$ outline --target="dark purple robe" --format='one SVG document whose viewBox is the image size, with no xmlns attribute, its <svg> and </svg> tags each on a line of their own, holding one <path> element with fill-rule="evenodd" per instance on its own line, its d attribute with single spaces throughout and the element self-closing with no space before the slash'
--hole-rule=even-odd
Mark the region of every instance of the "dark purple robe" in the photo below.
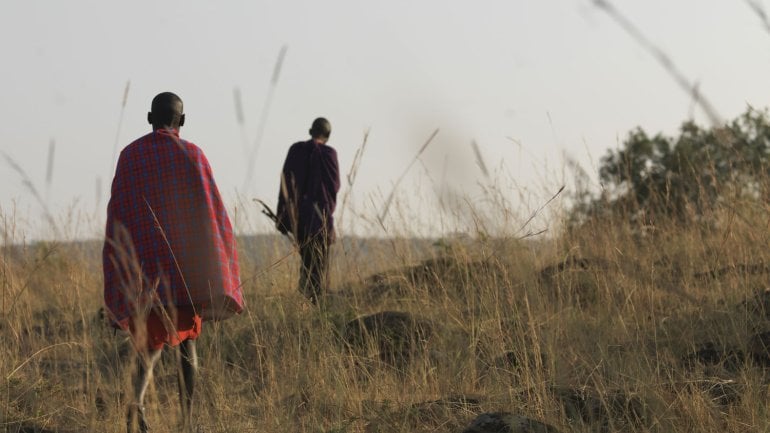
<svg viewBox="0 0 770 433">
<path fill-rule="evenodd" d="M 283 168 L 277 209 L 278 223 L 294 235 L 297 242 L 302 243 L 315 236 L 320 236 L 328 244 L 334 241 L 335 236 L 333 212 L 336 206 L 336 197 L 340 187 L 339 170 L 336 150 L 327 145 L 310 140 L 303 142 L 297 142 L 290 147 Z"/>
</svg>

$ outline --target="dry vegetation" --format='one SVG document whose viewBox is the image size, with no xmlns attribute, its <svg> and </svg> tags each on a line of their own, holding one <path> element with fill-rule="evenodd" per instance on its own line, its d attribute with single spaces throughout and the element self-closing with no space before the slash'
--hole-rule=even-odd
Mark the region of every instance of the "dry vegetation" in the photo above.
<svg viewBox="0 0 770 433">
<path fill-rule="evenodd" d="M 239 240 L 245 276 L 257 275 L 245 285 L 249 309 L 238 318 L 207 325 L 199 347 L 201 374 L 195 402 L 198 422 L 206 432 L 261 431 L 334 432 L 461 432 L 480 413 L 505 411 L 547 423 L 560 431 L 764 431 L 767 424 L 767 369 L 770 359 L 763 343 L 770 338 L 766 309 L 770 296 L 765 290 L 770 268 L 766 209 L 730 207 L 731 211 L 712 216 L 708 227 L 698 225 L 657 227 L 641 235 L 621 220 L 596 223 L 549 239 L 527 240 L 468 238 L 444 240 L 440 247 L 418 240 L 345 240 L 335 246 L 334 292 L 322 310 L 308 306 L 295 290 L 296 257 L 292 256 L 269 269 L 265 268 L 291 251 L 284 240 L 269 236 Z M 110 330 L 99 316 L 102 296 L 99 242 L 18 244 L 8 230 L 0 261 L 2 311 L 0 325 L 0 426 L 7 432 L 122 432 L 133 353 L 125 335 Z M 167 350 L 147 400 L 153 431 L 175 431 L 178 411 L 174 357 Z"/>
<path fill-rule="evenodd" d="M 334 248 L 333 290 L 320 308 L 309 305 L 295 290 L 297 258 L 286 241 L 276 236 L 240 238 L 239 245 L 247 308 L 242 315 L 220 323 L 207 323 L 198 346 L 201 367 L 194 406 L 196 420 L 202 432 L 309 432 L 318 433 L 451 432 L 724 432 L 767 431 L 770 357 L 770 254 L 767 250 L 770 208 L 758 200 L 728 199 L 685 223 L 648 222 L 636 227 L 628 215 L 608 214 L 561 232 L 529 229 L 514 217 L 504 189 L 492 182 L 477 145 L 472 146 L 489 187 L 481 186 L 494 214 L 473 208 L 467 212 L 481 233 L 489 220 L 502 227 L 501 232 L 525 237 L 498 238 L 482 235 L 436 240 L 343 238 Z M 102 316 L 101 242 L 61 242 L 25 244 L 12 216 L 0 215 L 3 237 L 0 254 L 0 429 L 7 432 L 123 432 L 134 353 L 127 336 L 110 328 Z M 152 432 L 177 432 L 179 413 L 174 353 L 165 351 L 146 402 Z M 593 1 L 653 55 L 718 126 L 720 117 L 660 49 L 606 1 Z M 45 203 L 21 168 L 5 155 L 39 204 Z M 520 422 L 518 430 L 492 425 L 500 412 Z M 447 202 L 442 192 L 442 210 L 451 214 L 469 203 L 462 198 Z M 366 142 L 365 136 L 347 179 L 349 195 Z M 489 429 L 468 426 L 481 414 L 492 414 Z M 390 209 L 395 186 L 379 216 L 379 225 Z M 239 94 L 235 93 L 238 122 L 244 132 Z M 271 84 L 275 83 L 286 48 L 282 49 Z M 748 2 L 765 21 L 766 15 L 756 2 Z M 396 201 L 392 212 L 409 221 Z M 412 165 L 435 136 L 435 132 L 419 151 Z"/>
<path fill-rule="evenodd" d="M 589 222 L 576 229 L 523 239 L 480 236 L 435 241 L 400 238 L 382 240 L 345 238 L 334 247 L 334 291 L 320 309 L 309 305 L 295 290 L 297 259 L 284 239 L 268 236 L 239 239 L 247 307 L 242 315 L 221 323 L 206 323 L 198 348 L 201 367 L 194 406 L 196 420 L 203 432 L 482 432 L 466 428 L 479 414 L 504 412 L 546 424 L 519 431 L 604 432 L 756 432 L 769 430 L 768 389 L 770 382 L 770 296 L 769 207 L 754 200 L 751 204 L 723 203 L 693 223 L 660 223 L 634 228 L 624 216 Z M 39 243 L 27 245 L 14 226 L 14 216 L 0 215 L 3 237 L 0 256 L 0 430 L 8 432 L 123 432 L 134 353 L 127 336 L 108 327 L 102 315 L 101 242 Z M 152 432 L 177 432 L 178 406 L 175 358 L 167 349 L 146 402 Z M 678 71 L 669 57 L 607 1 L 593 1 L 657 60 L 718 126 L 720 117 L 692 83 Z M 6 155 L 7 163 L 18 172 L 38 203 L 44 202 L 22 170 Z M 747 1 L 768 29 L 766 13 L 759 2 Z M 282 47 L 271 84 L 275 85 L 285 51 Z M 518 232 L 512 222 L 503 232 Z M 387 214 L 392 194 L 381 214 Z"/>
</svg>

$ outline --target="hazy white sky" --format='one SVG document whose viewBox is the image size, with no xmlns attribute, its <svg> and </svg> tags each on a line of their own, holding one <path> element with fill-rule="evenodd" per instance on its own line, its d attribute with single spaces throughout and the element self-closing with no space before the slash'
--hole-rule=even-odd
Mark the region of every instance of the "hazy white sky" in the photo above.
<svg viewBox="0 0 770 433">
<path fill-rule="evenodd" d="M 473 200 L 480 175 L 469 142 L 476 139 L 488 163 L 512 186 L 509 199 L 526 214 L 571 178 L 564 176 L 564 154 L 588 169 L 635 126 L 671 133 L 690 115 L 692 102 L 658 63 L 590 0 L 500 1 L 277 1 L 16 1 L 0 2 L 0 150 L 19 163 L 57 218 L 66 219 L 68 208 L 94 217 L 64 230 L 72 236 L 98 236 L 113 167 L 113 151 L 126 81 L 131 81 L 119 141 L 120 148 L 149 131 L 145 118 L 152 97 L 160 91 L 173 91 L 183 98 L 188 119 L 181 136 L 199 145 L 208 156 L 221 192 L 232 208 L 239 202 L 251 211 L 251 196 L 275 202 L 280 168 L 289 144 L 305 138 L 311 119 L 322 114 L 333 122 L 332 145 L 338 149 L 344 177 L 368 127 L 371 131 L 352 199 L 359 211 L 373 215 L 422 143 L 436 127 L 442 131 L 401 188 L 403 195 L 416 185 L 444 179 Z M 727 120 L 737 115 L 749 104 L 764 108 L 770 96 L 770 37 L 746 2 L 733 0 L 648 0 L 613 3 L 655 43 L 662 47 Z M 0 159 L 0 208 L 33 233 L 42 233 L 41 211 L 17 172 Z M 249 192 L 242 189 L 247 169 L 243 137 L 235 116 L 233 89 L 241 88 L 249 147 L 253 146 L 278 52 L 284 44 L 288 49 L 267 121 Z M 46 160 L 51 139 L 56 141 L 52 188 L 46 189 Z M 263 230 L 268 226 L 255 215 L 241 230 Z M 414 200 L 421 212 L 430 212 L 431 200 Z M 370 227 L 349 214 L 347 223 Z M 101 197 L 97 198 L 97 179 L 101 179 Z"/>
</svg>

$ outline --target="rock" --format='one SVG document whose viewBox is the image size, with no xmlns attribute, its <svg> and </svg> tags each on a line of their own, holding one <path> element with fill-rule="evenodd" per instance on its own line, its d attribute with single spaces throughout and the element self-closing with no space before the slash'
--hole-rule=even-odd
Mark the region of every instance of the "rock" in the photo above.
<svg viewBox="0 0 770 433">
<path fill-rule="evenodd" d="M 759 365 L 765 367 L 770 366 L 770 331 L 764 331 L 754 335 L 750 338 L 748 346 L 748 351 L 752 359 Z"/>
<path fill-rule="evenodd" d="M 740 403 L 743 394 L 745 390 L 745 386 L 732 380 L 728 379 L 723 380 L 717 379 L 711 379 L 709 380 L 704 380 L 688 383 L 688 387 L 691 392 L 698 392 L 704 394 L 705 399 L 717 406 L 724 407 L 734 405 Z"/>
<path fill-rule="evenodd" d="M 490 260 L 478 260 L 474 261 L 458 260 L 457 258 L 444 256 L 425 260 L 415 265 L 390 270 L 371 275 L 364 282 L 369 293 L 376 298 L 390 294 L 401 297 L 419 287 L 431 293 L 442 293 L 447 289 L 458 292 L 479 281 L 505 281 L 505 271 L 499 264 Z"/>
<path fill-rule="evenodd" d="M 377 415 L 370 419 L 365 428 L 365 433 L 389 433 L 394 431 L 425 432 L 447 431 L 456 432 L 463 428 L 467 419 L 483 412 L 481 406 L 483 398 L 478 396 L 455 395 L 435 400 L 412 404 L 395 409 L 381 404 L 379 408 L 367 408 Z"/>
<path fill-rule="evenodd" d="M 108 413 L 109 408 L 109 404 L 105 398 L 105 393 L 101 388 L 97 388 L 96 391 L 94 401 L 94 405 L 96 409 L 97 417 L 100 419 L 105 419 Z"/>
<path fill-rule="evenodd" d="M 530 369 L 534 369 L 539 365 L 545 365 L 547 360 L 544 354 L 530 352 L 524 353 L 513 351 L 507 351 L 494 359 L 492 366 L 494 368 L 508 370 L 517 370 L 526 367 Z"/>
<path fill-rule="evenodd" d="M 412 406 L 412 410 L 419 412 L 423 416 L 435 418 L 448 413 L 455 414 L 460 413 L 469 414 L 477 414 L 481 412 L 481 404 L 482 398 L 477 396 L 458 395 L 416 404 Z"/>
<path fill-rule="evenodd" d="M 611 425 L 624 425 L 628 424 L 637 425 L 643 423 L 645 416 L 644 402 L 638 397 L 628 395 L 620 391 L 601 393 L 585 388 L 577 388 L 554 386 L 547 389 L 553 398 L 562 405 L 566 418 L 575 421 L 582 421 L 583 423 L 602 426 L 605 430 Z"/>
<path fill-rule="evenodd" d="M 748 313 L 757 315 L 763 317 L 770 317 L 770 288 L 759 288 L 754 290 L 754 295 L 738 304 L 738 307 L 745 309 Z"/>
<path fill-rule="evenodd" d="M 592 269 L 601 270 L 605 270 L 609 268 L 609 263 L 602 259 L 597 259 L 573 257 L 569 257 L 561 262 L 556 263 L 543 267 L 539 272 L 540 279 L 547 280 L 555 277 L 564 272 L 578 270 L 587 270 Z"/>
<path fill-rule="evenodd" d="M 515 377 L 520 375 L 527 374 L 548 369 L 547 356 L 539 352 L 535 353 L 531 348 L 527 348 L 523 351 L 509 350 L 489 359 L 482 351 L 477 351 L 477 381 L 498 380 L 516 380 Z M 509 379 L 502 379 L 505 377 Z"/>
<path fill-rule="evenodd" d="M 495 413 L 485 413 L 480 415 L 475 419 L 471 423 L 462 433 L 559 433 L 555 427 L 527 417 L 506 412 L 497 412 Z"/>
<path fill-rule="evenodd" d="M 407 312 L 385 311 L 354 319 L 346 324 L 343 334 L 343 338 L 348 347 L 355 351 L 365 351 L 369 348 L 375 348 L 381 360 L 391 364 L 402 364 L 410 360 L 420 353 L 425 351 L 427 343 L 434 331 L 434 327 L 432 323 L 424 319 L 416 317 Z"/>
<path fill-rule="evenodd" d="M 700 279 L 718 279 L 724 277 L 725 275 L 732 274 L 744 276 L 749 275 L 760 275 L 770 273 L 770 266 L 763 263 L 741 263 L 693 274 L 693 277 Z"/>
<path fill-rule="evenodd" d="M 70 335 L 77 335 L 83 331 L 81 320 L 73 321 L 67 317 L 61 310 L 53 308 L 47 308 L 40 311 L 35 311 L 32 316 L 32 320 L 25 321 L 21 330 L 22 335 L 26 337 L 42 338 L 48 341 L 59 339 L 66 339 Z"/>
<path fill-rule="evenodd" d="M 425 260 L 415 265 L 405 267 L 400 269 L 387 271 L 372 275 L 366 280 L 371 283 L 378 283 L 399 276 L 411 284 L 415 285 L 424 284 L 433 284 L 440 281 L 446 277 L 454 277 L 460 272 L 475 274 L 480 274 L 493 270 L 494 266 L 486 261 L 462 261 L 452 257 L 438 257 Z"/>
<path fill-rule="evenodd" d="M 29 423 L 25 423 L 20 425 L 11 424 L 7 426 L 9 432 L 28 433 L 53 433 L 60 432 L 63 430 L 57 429 L 53 430 Z"/>
<path fill-rule="evenodd" d="M 600 288 L 599 275 L 605 275 L 608 271 L 618 269 L 603 259 L 570 257 L 560 262 L 543 267 L 538 273 L 538 277 L 546 292 L 555 297 L 558 301 L 576 305 L 584 308 L 595 304 L 600 297 Z"/>
<path fill-rule="evenodd" d="M 705 366 L 720 366 L 730 371 L 737 371 L 745 361 L 745 356 L 743 352 L 736 348 L 722 347 L 712 342 L 707 342 L 702 345 L 694 352 L 687 355 L 682 358 L 683 363 L 688 369 L 692 369 L 699 364 Z"/>
</svg>

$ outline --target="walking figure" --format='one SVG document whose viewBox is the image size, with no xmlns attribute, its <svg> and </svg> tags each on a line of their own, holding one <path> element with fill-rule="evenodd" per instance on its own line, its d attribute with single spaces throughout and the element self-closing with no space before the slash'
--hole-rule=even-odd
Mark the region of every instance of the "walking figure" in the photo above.
<svg viewBox="0 0 770 433">
<path fill-rule="evenodd" d="M 192 404 L 197 366 L 196 341 L 206 320 L 224 320 L 243 309 L 237 252 L 231 224 L 217 188 L 208 162 L 201 149 L 178 136 L 185 121 L 182 99 L 167 91 L 154 97 L 147 119 L 154 130 L 125 147 L 119 157 L 108 206 L 105 242 L 103 249 L 104 301 L 114 326 L 130 332 L 137 351 L 137 365 L 133 379 L 133 399 L 127 414 L 127 432 L 146 432 L 148 427 L 144 412 L 144 397 L 154 369 L 164 346 L 178 346 L 177 355 L 180 364 L 179 389 L 183 431 L 189 431 L 192 423 Z"/>
<path fill-rule="evenodd" d="M 313 122 L 309 132 L 311 140 L 294 143 L 290 148 L 282 169 L 281 184 L 276 212 L 277 216 L 276 228 L 284 234 L 291 233 L 298 247 L 301 258 L 299 285 L 299 291 L 315 305 L 328 290 L 329 280 L 329 249 L 335 238 L 334 221 L 333 214 L 335 209 L 337 193 L 340 186 L 337 152 L 327 144 L 331 131 L 331 124 L 326 118 L 317 118 Z"/>
</svg>

